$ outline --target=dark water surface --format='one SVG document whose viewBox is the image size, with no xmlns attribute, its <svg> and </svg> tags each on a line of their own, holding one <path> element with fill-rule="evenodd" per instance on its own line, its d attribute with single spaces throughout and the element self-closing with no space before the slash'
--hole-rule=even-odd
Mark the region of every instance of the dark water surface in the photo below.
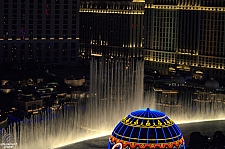
<svg viewBox="0 0 225 149">
<path fill-rule="evenodd" d="M 189 137 L 191 133 L 197 131 L 204 135 L 208 136 L 211 139 L 216 131 L 222 131 L 225 135 L 225 121 L 209 121 L 207 122 L 190 123 L 184 124 L 180 124 L 178 125 L 183 134 L 187 146 L 189 146 Z M 109 136 L 104 136 L 106 137 L 102 137 L 85 141 L 73 144 L 59 148 L 60 149 L 107 149 L 107 145 Z"/>
</svg>

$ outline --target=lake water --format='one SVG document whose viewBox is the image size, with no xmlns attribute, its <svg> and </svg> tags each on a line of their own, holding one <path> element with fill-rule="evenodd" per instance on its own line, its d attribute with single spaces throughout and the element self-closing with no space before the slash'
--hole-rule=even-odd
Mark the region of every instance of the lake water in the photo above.
<svg viewBox="0 0 225 149">
<path fill-rule="evenodd" d="M 225 122 L 224 120 L 222 121 L 210 121 L 193 123 L 179 124 L 178 125 L 182 132 L 185 140 L 186 142 L 186 146 L 189 146 L 189 137 L 191 133 L 197 131 L 204 135 L 208 136 L 211 139 L 216 131 L 222 131 L 225 135 Z M 101 137 L 89 140 L 84 141 L 66 146 L 59 148 L 60 149 L 106 149 L 107 147 L 108 140 L 109 136 L 104 136 L 106 137 Z"/>
</svg>

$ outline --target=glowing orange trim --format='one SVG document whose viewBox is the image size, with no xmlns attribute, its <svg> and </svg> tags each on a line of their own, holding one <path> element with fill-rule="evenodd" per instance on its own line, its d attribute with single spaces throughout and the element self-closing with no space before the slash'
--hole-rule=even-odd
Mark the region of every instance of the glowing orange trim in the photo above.
<svg viewBox="0 0 225 149">
<path fill-rule="evenodd" d="M 128 147 L 133 148 L 140 147 L 138 148 L 143 149 L 147 147 L 152 148 L 157 148 L 155 147 L 164 148 L 168 147 L 170 148 L 175 147 L 173 146 L 180 147 L 182 145 L 184 145 L 184 140 L 183 136 L 180 140 L 173 142 L 165 143 L 155 144 L 151 144 L 153 143 L 149 144 L 141 143 L 129 142 L 118 139 L 111 135 L 110 134 L 110 139 L 112 143 L 121 143 L 123 146 L 124 147 L 130 146 Z"/>
</svg>

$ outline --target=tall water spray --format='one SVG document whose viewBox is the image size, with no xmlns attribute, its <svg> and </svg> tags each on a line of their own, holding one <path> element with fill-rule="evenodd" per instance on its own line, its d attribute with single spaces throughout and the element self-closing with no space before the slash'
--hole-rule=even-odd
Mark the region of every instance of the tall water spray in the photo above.
<svg viewBox="0 0 225 149">
<path fill-rule="evenodd" d="M 111 132 L 114 127 L 119 120 L 121 120 L 121 116 L 127 115 L 131 111 L 149 106 L 153 108 L 154 106 L 150 104 L 150 100 L 154 98 L 145 99 L 143 96 L 144 94 L 144 63 L 141 59 L 140 61 L 136 60 L 109 59 L 107 60 L 92 60 L 90 67 L 90 97 L 87 101 L 85 115 L 81 121 L 82 122 L 86 122 L 85 125 L 91 129 L 101 131 L 107 132 Z"/>
<path fill-rule="evenodd" d="M 92 60 L 90 64 L 90 87 L 88 95 L 89 97 L 84 99 L 80 99 L 75 105 L 64 105 L 62 111 L 54 111 L 48 110 L 39 115 L 35 115 L 31 119 L 27 119 L 19 123 L 11 125 L 8 129 L 4 130 L 2 136 L 7 133 L 13 134 L 17 146 L 14 148 L 21 149 L 42 149 L 74 142 L 102 135 L 109 135 L 111 131 L 121 118 L 121 116 L 127 115 L 131 111 L 142 108 L 149 107 L 151 102 L 149 100 L 154 98 L 146 99 L 146 103 L 143 94 L 144 64 L 143 60 L 115 59 L 101 59 L 99 60 Z M 147 105 L 145 104 L 149 101 Z"/>
<path fill-rule="evenodd" d="M 159 105 L 155 107 L 155 108 L 165 113 L 174 120 L 177 124 L 184 123 L 190 123 L 202 121 L 207 121 L 225 119 L 224 110 L 225 112 L 225 99 L 223 96 L 219 97 L 219 96 L 210 97 L 210 94 L 216 95 L 220 95 L 217 93 L 212 93 L 212 91 L 208 91 L 204 92 L 209 95 L 208 96 L 204 96 L 198 97 L 200 99 L 196 100 L 192 100 L 196 98 L 194 97 L 193 96 L 194 92 L 192 89 L 185 87 L 180 87 L 179 91 L 179 95 L 178 99 L 174 99 L 174 100 L 178 100 L 178 105 L 163 105 L 165 106 Z"/>
<path fill-rule="evenodd" d="M 151 91 L 144 91 L 144 60 L 117 59 L 102 59 L 98 60 L 92 60 L 90 64 L 90 90 L 89 88 L 88 98 L 80 99 L 77 104 L 63 106 L 63 110 L 59 111 L 54 111 L 48 110 L 39 115 L 36 115 L 30 119 L 26 119 L 19 123 L 12 125 L 7 129 L 3 131 L 2 138 L 6 132 L 13 135 L 14 139 L 17 144 L 14 148 L 19 149 L 46 149 L 50 147 L 65 145 L 68 143 L 76 142 L 93 137 L 97 137 L 101 135 L 109 135 L 118 122 L 126 115 L 135 110 L 148 107 L 162 111 L 168 115 L 172 119 L 176 122 L 192 122 L 197 120 L 201 120 L 223 118 L 224 107 L 224 103 L 215 99 L 212 99 L 213 102 L 196 102 L 191 100 L 191 92 L 186 88 L 182 88 L 179 98 L 179 106 L 157 106 L 154 93 Z"/>
</svg>

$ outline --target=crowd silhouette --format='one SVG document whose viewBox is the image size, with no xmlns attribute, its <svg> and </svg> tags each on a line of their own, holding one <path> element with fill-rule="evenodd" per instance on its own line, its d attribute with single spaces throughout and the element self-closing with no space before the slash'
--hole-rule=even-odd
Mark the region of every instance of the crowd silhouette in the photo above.
<svg viewBox="0 0 225 149">
<path fill-rule="evenodd" d="M 223 131 L 216 131 L 214 134 L 212 139 L 211 139 L 207 136 L 203 135 L 199 132 L 192 132 L 190 135 L 190 140 L 188 149 L 225 149 L 225 135 L 221 132 Z"/>
</svg>

